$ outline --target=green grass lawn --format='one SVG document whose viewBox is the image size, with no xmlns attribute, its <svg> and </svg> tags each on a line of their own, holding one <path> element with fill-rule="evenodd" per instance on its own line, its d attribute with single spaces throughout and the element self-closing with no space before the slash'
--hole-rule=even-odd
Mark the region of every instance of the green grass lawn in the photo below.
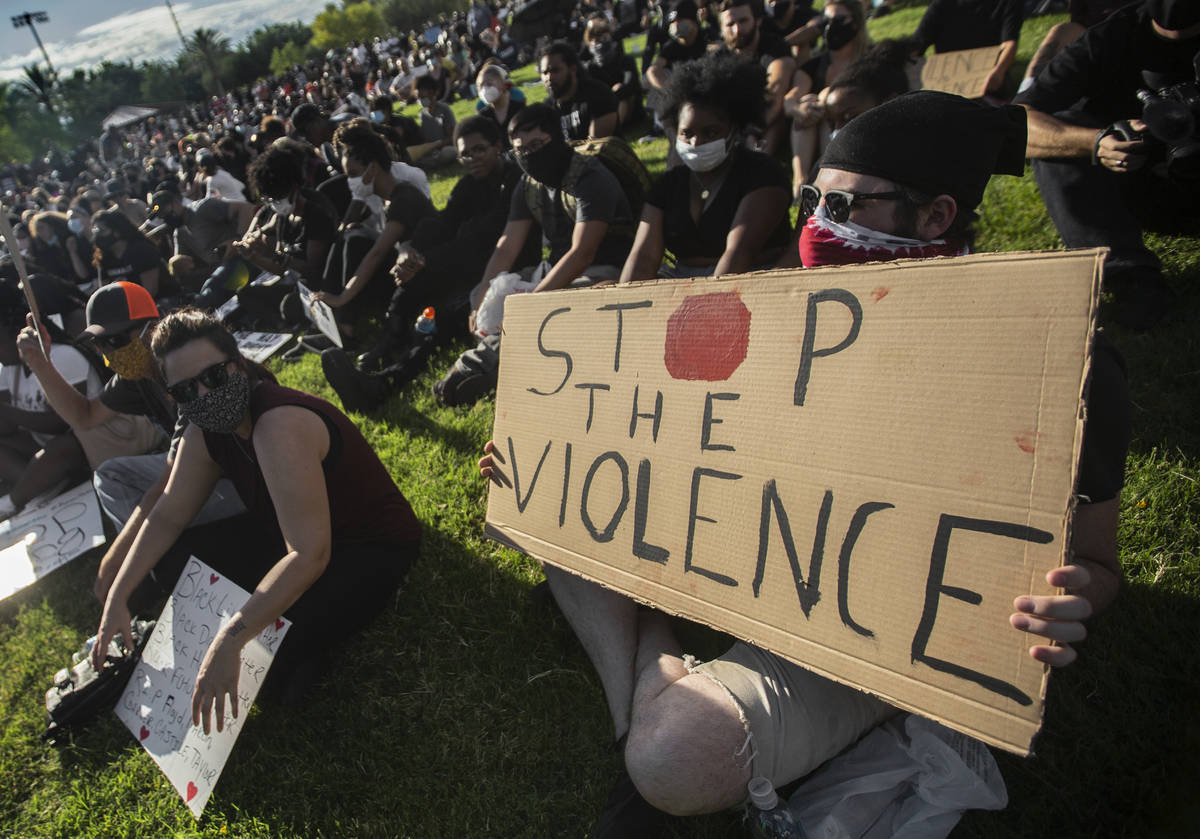
<svg viewBox="0 0 1200 839">
<path fill-rule="evenodd" d="M 44 723 L 41 698 L 53 674 L 97 624 L 100 610 L 89 595 L 98 558 L 83 558 L 0 605 L 0 837 L 568 837 L 586 834 L 618 769 L 599 683 L 561 615 L 530 602 L 529 591 L 542 577 L 536 563 L 482 538 L 486 492 L 474 465 L 492 424 L 492 405 L 485 402 L 468 409 L 437 408 L 428 387 L 453 358 L 449 351 L 437 359 L 432 372 L 400 393 L 376 416 L 354 416 L 415 507 L 425 529 L 422 557 L 393 606 L 368 631 L 343 646 L 332 675 L 303 714 L 268 706 L 254 709 L 201 822 L 195 822 L 148 756 L 113 716 L 107 716 L 65 748 L 47 749 L 38 739 Z M 1122 499 L 1121 544 L 1127 583 L 1117 604 L 1094 623 L 1078 663 L 1051 678 L 1044 730 L 1027 760 L 997 753 L 1012 801 L 1004 812 L 967 814 L 955 837 L 1190 837 L 1200 835 L 1197 758 L 1200 753 L 1200 660 L 1196 639 L 1200 616 L 1200 459 L 1200 346 L 1194 326 L 1200 314 L 1200 247 L 1195 238 L 1150 237 L 1184 303 L 1179 322 L 1147 335 L 1110 330 L 1128 360 L 1136 426 Z M 983 207 L 979 250 L 1023 250 L 1061 247 L 1029 175 L 993 180 Z M 275 366 L 283 383 L 333 399 L 313 355 L 298 364 Z M 677 837 L 738 836 L 737 815 L 723 814 L 673 824 Z M 872 25 L 876 38 L 912 31 L 921 9 L 904 9 Z M 1054 18 L 1041 18 L 1024 26 L 1018 66 L 1025 63 Z M 636 147 L 656 171 L 662 168 L 665 140 Z M 444 203 L 454 170 L 435 180 L 434 198 Z M 531 67 L 513 74 L 518 84 L 536 78 Z M 456 114 L 470 114 L 474 103 L 455 103 Z M 539 86 L 523 88 L 532 100 L 543 96 Z"/>
</svg>

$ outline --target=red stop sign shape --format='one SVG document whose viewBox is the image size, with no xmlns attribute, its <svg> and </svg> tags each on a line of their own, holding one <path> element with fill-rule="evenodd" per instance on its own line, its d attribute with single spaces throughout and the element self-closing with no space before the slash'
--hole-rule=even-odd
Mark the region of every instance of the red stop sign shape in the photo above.
<svg viewBox="0 0 1200 839">
<path fill-rule="evenodd" d="M 683 380 L 722 381 L 729 378 L 745 359 L 748 347 L 751 314 L 735 291 L 688 296 L 668 319 L 664 355 L 665 366 L 673 378 Z"/>
</svg>

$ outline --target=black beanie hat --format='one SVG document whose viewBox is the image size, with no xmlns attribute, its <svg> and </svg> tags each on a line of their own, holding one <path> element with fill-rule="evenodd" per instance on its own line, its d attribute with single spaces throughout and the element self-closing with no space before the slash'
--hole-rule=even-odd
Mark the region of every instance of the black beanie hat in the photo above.
<svg viewBox="0 0 1200 839">
<path fill-rule="evenodd" d="M 924 90 L 901 95 L 856 117 L 837 133 L 821 158 L 821 166 L 884 178 L 931 195 L 950 194 L 962 211 L 974 210 L 980 203 L 991 174 L 1023 175 L 1027 134 L 1027 116 L 1023 107 L 1011 105 L 996 107 L 951 94 Z"/>
</svg>

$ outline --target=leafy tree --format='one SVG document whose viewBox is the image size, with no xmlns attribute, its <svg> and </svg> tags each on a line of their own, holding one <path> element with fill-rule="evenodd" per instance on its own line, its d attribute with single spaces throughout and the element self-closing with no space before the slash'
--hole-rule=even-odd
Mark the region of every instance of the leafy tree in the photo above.
<svg viewBox="0 0 1200 839">
<path fill-rule="evenodd" d="M 22 67 L 26 76 L 19 83 L 23 88 L 48 110 L 54 111 L 54 106 L 52 100 L 53 81 L 35 64 Z"/>
<path fill-rule="evenodd" d="M 245 42 L 234 51 L 230 61 L 230 75 L 234 83 L 241 85 L 251 84 L 257 79 L 265 75 L 274 54 L 278 50 L 292 44 L 303 46 L 311 41 L 313 30 L 307 25 L 298 21 L 290 23 L 270 24 L 257 29 L 248 36 Z"/>
<path fill-rule="evenodd" d="M 181 57 L 173 61 L 144 62 L 140 67 L 143 76 L 140 87 L 140 102 L 149 104 L 182 101 L 195 101 L 203 98 L 204 92 L 199 76 L 187 64 Z"/>
<path fill-rule="evenodd" d="M 270 58 L 269 67 L 270 71 L 275 74 L 281 74 L 287 72 L 294 65 L 304 63 L 309 58 L 310 52 L 309 48 L 302 44 L 294 42 L 289 42 L 286 44 L 275 48 Z"/>
<path fill-rule="evenodd" d="M 218 96 L 224 96 L 225 91 L 221 79 L 223 67 L 231 51 L 229 40 L 219 34 L 216 30 L 198 27 L 186 41 L 186 52 L 202 69 L 202 79 L 206 89 L 215 90 Z"/>
<path fill-rule="evenodd" d="M 439 14 L 461 9 L 463 4 L 454 0 L 379 0 L 377 5 L 388 27 L 395 30 L 406 31 L 421 28 L 426 20 L 435 19 Z"/>
<path fill-rule="evenodd" d="M 386 29 L 381 13 L 377 8 L 365 1 L 353 3 L 340 10 L 332 4 L 327 5 L 324 11 L 317 15 L 312 24 L 312 44 L 320 49 L 341 48 L 353 41 L 365 41 L 384 33 Z"/>
</svg>

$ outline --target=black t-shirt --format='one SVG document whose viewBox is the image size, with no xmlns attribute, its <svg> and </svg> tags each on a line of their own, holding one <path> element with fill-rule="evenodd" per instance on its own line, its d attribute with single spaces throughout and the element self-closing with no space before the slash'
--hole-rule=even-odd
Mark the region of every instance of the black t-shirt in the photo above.
<svg viewBox="0 0 1200 839">
<path fill-rule="evenodd" d="M 564 138 L 570 141 L 588 139 L 592 121 L 616 111 L 618 106 L 618 101 L 614 93 L 601 82 L 580 76 L 577 80 L 576 92 L 573 98 L 567 102 L 555 104 L 561 118 Z"/>
<path fill-rule="evenodd" d="M 826 51 L 808 60 L 801 68 L 812 80 L 811 92 L 821 92 L 826 86 L 826 80 L 832 57 L 831 53 Z"/>
<path fill-rule="evenodd" d="M 1124 360 L 1102 331 L 1097 336 L 1094 347 L 1087 401 L 1087 418 L 1080 460 L 1077 494 L 1092 502 L 1106 501 L 1117 497 L 1123 485 L 1127 450 L 1131 437 L 1131 409 Z"/>
<path fill-rule="evenodd" d="M 575 206 L 574 219 L 566 213 L 559 191 L 533 181 L 532 188 L 541 191 L 540 204 L 542 208 L 541 223 L 544 237 L 550 249 L 550 263 L 557 263 L 570 248 L 575 224 L 586 221 L 603 221 L 611 225 L 593 260 L 593 264 L 622 266 L 632 246 L 634 224 L 628 200 L 617 179 L 600 160 L 591 157 L 581 168 L 570 190 Z M 513 193 L 508 221 L 536 220 L 529 207 L 526 194 L 528 175 L 522 177 Z"/>
<path fill-rule="evenodd" d="M 698 59 L 704 56 L 706 52 L 706 43 L 698 37 L 690 45 L 686 45 L 673 38 L 665 42 L 658 54 L 664 59 L 667 68 L 679 63 Z"/>
<path fill-rule="evenodd" d="M 1180 82 L 1194 79 L 1193 59 L 1200 47 L 1200 35 L 1184 41 L 1171 41 L 1158 36 L 1153 29 L 1151 16 L 1143 5 L 1122 8 L 1063 49 L 1040 73 L 1034 85 L 1016 97 L 1016 102 L 1049 114 L 1077 107 L 1096 117 L 1100 124 L 1140 117 L 1143 107 L 1136 97 L 1137 91 L 1147 85 L 1141 74 L 1145 71 Z"/>
<path fill-rule="evenodd" d="M 478 111 L 477 115 L 486 117 L 500 124 L 503 144 L 506 149 L 512 146 L 509 138 L 508 127 L 515 115 L 521 111 L 527 104 L 524 99 L 517 99 L 510 96 L 509 105 L 503 121 L 500 120 L 494 108 L 489 104 Z"/>
<path fill-rule="evenodd" d="M 737 148 L 730 164 L 730 169 L 709 205 L 701 214 L 698 224 L 693 221 L 690 210 L 690 189 L 691 171 L 685 166 L 677 166 L 669 170 L 655 182 L 646 198 L 646 203 L 663 211 L 664 245 L 678 259 L 706 258 L 716 262 L 725 250 L 726 239 L 743 198 L 755 190 L 767 187 L 777 187 L 790 195 L 791 182 L 787 173 L 779 162 L 760 152 Z M 783 212 L 763 248 L 786 248 L 792 231 L 788 214 Z"/>
<path fill-rule="evenodd" d="M 308 241 L 332 242 L 335 236 L 337 222 L 335 209 L 329 199 L 314 190 L 302 187 L 300 193 L 305 202 L 298 217 L 294 215 L 283 221 L 279 234 L 281 243 L 288 246 L 291 253 L 306 253 L 306 245 Z"/>
<path fill-rule="evenodd" d="M 156 247 L 141 235 L 129 240 L 123 256 L 119 258 L 111 252 L 106 252 L 101 262 L 101 278 L 103 284 L 121 281 L 127 281 L 141 285 L 141 275 L 145 272 L 157 268 L 161 273 L 164 265 Z"/>
<path fill-rule="evenodd" d="M 398 222 L 404 225 L 404 237 L 409 239 L 423 219 L 436 216 L 436 210 L 429 198 L 415 186 L 407 182 L 398 182 L 389 197 L 385 213 L 385 222 Z"/>
<path fill-rule="evenodd" d="M 913 37 L 922 51 L 932 44 L 937 53 L 985 47 L 1019 39 L 1023 16 L 1023 0 L 931 0 Z"/>
</svg>

